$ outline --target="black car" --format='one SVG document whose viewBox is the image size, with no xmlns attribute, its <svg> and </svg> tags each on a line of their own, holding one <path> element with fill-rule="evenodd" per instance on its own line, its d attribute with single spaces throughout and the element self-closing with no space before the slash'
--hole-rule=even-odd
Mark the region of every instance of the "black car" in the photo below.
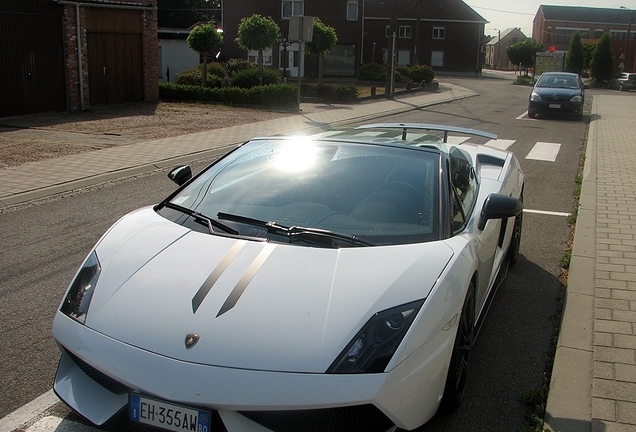
<svg viewBox="0 0 636 432">
<path fill-rule="evenodd" d="M 580 120 L 583 114 L 584 94 L 585 86 L 577 74 L 564 72 L 547 72 L 542 74 L 534 86 L 531 94 L 529 98 L 528 113 L 528 117 L 532 119 L 538 115 L 549 114 L 562 114 L 573 115 Z"/>
</svg>

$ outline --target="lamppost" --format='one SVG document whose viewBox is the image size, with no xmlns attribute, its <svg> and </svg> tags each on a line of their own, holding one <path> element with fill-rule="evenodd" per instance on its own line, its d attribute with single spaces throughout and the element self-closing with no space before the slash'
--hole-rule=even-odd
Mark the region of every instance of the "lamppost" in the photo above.
<svg viewBox="0 0 636 432">
<path fill-rule="evenodd" d="M 627 55 L 630 43 L 631 32 L 631 28 L 633 20 L 633 10 L 630 9 L 624 6 L 620 6 L 620 9 L 624 10 L 629 12 L 630 16 L 629 21 L 627 32 L 625 40 L 623 53 L 622 55 L 625 59 L 629 56 Z M 621 71 L 622 73 L 625 66 L 624 63 L 624 59 L 622 59 L 621 66 L 622 64 Z"/>
<path fill-rule="evenodd" d="M 282 48 L 282 52 L 283 74 L 283 79 L 286 85 L 287 81 L 287 69 L 288 61 L 287 54 L 288 48 L 292 43 L 289 38 L 288 34 L 280 34 L 277 41 Z"/>
</svg>

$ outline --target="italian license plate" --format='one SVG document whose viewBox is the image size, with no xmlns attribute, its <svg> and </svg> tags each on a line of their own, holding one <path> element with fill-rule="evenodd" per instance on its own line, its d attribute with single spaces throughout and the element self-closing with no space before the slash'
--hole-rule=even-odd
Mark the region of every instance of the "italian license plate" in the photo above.
<svg viewBox="0 0 636 432">
<path fill-rule="evenodd" d="M 164 429 L 177 432 L 189 431 L 196 432 L 211 432 L 211 415 L 209 412 L 186 407 L 149 398 L 135 394 L 129 394 L 129 417 L 131 421 L 147 425 L 155 426 Z"/>
<path fill-rule="evenodd" d="M 561 105 L 559 104 L 549 104 L 549 108 L 552 109 L 560 109 L 561 107 Z"/>
</svg>

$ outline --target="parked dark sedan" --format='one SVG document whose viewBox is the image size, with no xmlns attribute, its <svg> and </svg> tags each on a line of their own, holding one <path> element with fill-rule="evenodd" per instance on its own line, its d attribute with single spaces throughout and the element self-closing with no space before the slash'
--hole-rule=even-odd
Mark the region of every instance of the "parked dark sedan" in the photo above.
<svg viewBox="0 0 636 432">
<path fill-rule="evenodd" d="M 531 94 L 529 98 L 528 113 L 528 118 L 534 118 L 538 115 L 551 114 L 562 114 L 573 115 L 580 120 L 583 114 L 584 94 L 585 86 L 577 74 L 564 72 L 547 72 L 542 74 L 534 86 Z"/>
</svg>

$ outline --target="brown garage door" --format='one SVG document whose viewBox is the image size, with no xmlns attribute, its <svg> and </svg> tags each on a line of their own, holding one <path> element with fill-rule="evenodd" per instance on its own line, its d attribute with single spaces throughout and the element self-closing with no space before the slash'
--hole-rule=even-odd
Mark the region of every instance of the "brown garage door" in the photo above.
<svg viewBox="0 0 636 432">
<path fill-rule="evenodd" d="M 0 59 L 2 59 L 2 72 L 0 82 L 0 117 L 50 111 L 61 111 L 66 109 L 65 64 L 62 23 L 62 7 L 52 2 L 37 0 L 0 0 Z"/>
<path fill-rule="evenodd" d="M 126 11 L 96 8 L 87 8 L 87 37 L 89 88 L 90 105 L 142 101 L 144 97 L 143 76 L 142 15 L 141 11 Z"/>
</svg>

